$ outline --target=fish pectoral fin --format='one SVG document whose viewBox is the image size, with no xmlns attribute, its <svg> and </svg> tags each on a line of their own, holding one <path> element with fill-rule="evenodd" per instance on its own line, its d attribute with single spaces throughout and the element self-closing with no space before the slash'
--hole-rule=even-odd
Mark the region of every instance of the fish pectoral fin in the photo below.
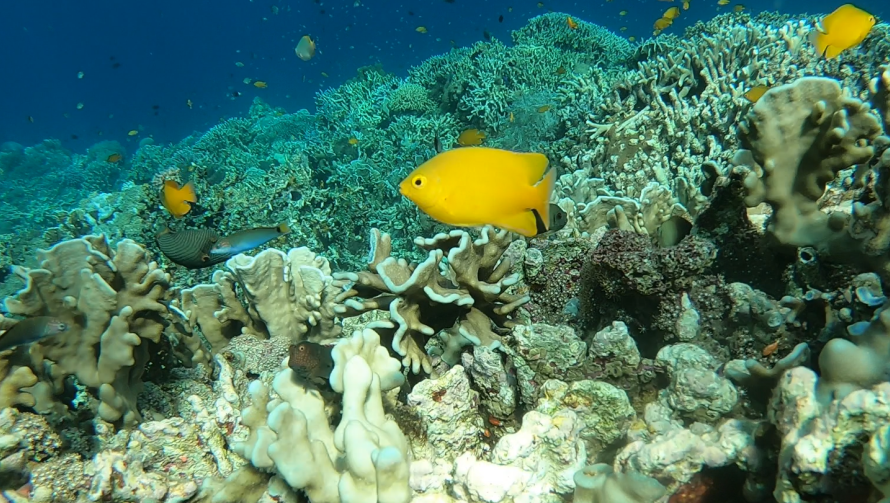
<svg viewBox="0 0 890 503">
<path fill-rule="evenodd" d="M 492 223 L 498 227 L 517 233 L 526 237 L 533 237 L 538 234 L 538 226 L 535 218 L 540 218 L 540 216 L 536 217 L 534 211 L 524 211 L 516 214 L 504 216 Z"/>
</svg>

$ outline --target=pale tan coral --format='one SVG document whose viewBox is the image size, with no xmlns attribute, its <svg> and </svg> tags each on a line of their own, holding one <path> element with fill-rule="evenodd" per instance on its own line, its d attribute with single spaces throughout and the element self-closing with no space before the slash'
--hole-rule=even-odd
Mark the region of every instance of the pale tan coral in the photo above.
<svg viewBox="0 0 890 503">
<path fill-rule="evenodd" d="M 337 324 L 334 309 L 335 298 L 345 282 L 333 279 L 328 260 L 301 246 L 285 252 L 275 249 L 268 249 L 255 256 L 240 254 L 226 261 L 227 271 L 216 271 L 213 276 L 213 283 L 197 285 L 183 291 L 179 302 L 191 328 L 200 330 L 215 352 L 226 346 L 231 338 L 242 333 L 262 338 L 281 337 L 297 342 L 308 339 L 314 341 L 335 338 L 342 328 Z M 240 287 L 242 295 L 236 294 L 236 285 Z"/>
<path fill-rule="evenodd" d="M 518 282 L 518 276 L 509 274 L 513 261 L 505 252 L 512 238 L 506 231 L 496 232 L 490 227 L 484 227 L 480 238 L 474 240 L 467 231 L 457 230 L 428 239 L 417 238 L 414 244 L 428 252 L 427 259 L 418 264 L 391 257 L 391 237 L 374 228 L 371 235 L 371 257 L 367 270 L 354 273 L 337 273 L 335 277 L 350 281 L 351 285 L 338 299 L 337 314 L 345 318 L 376 310 L 388 310 L 394 327 L 390 330 L 393 350 L 403 357 L 402 363 L 416 374 L 422 368 L 429 373 L 431 367 L 430 360 L 422 348 L 428 338 L 438 336 L 442 343 L 442 359 L 455 364 L 461 348 L 468 345 L 500 346 L 500 339 L 491 326 L 511 327 L 514 311 L 529 300 L 527 296 L 508 293 L 508 288 Z M 381 334 L 387 331 L 382 325 L 376 328 Z"/>
<path fill-rule="evenodd" d="M 53 384 L 57 391 L 66 377 L 73 375 L 83 384 L 98 391 L 100 401 L 99 416 L 108 421 L 123 420 L 123 424 L 131 426 L 142 420 L 135 402 L 142 385 L 141 376 L 150 353 L 147 341 L 159 342 L 169 313 L 163 301 L 169 287 L 169 276 L 152 261 L 147 251 L 131 240 L 121 240 L 113 250 L 104 236 L 87 236 L 80 239 L 65 241 L 38 253 L 39 267 L 34 269 L 16 268 L 15 273 L 26 282 L 25 288 L 6 300 L 6 309 L 13 314 L 26 316 L 51 315 L 66 323 L 69 329 L 61 334 L 32 345 L 30 351 L 32 369 L 47 369 L 37 375 Z"/>
</svg>

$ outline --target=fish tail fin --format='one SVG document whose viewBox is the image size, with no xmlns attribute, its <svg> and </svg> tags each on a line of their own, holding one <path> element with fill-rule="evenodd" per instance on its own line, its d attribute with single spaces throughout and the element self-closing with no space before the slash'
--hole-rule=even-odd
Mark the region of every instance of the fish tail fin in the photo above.
<svg viewBox="0 0 890 503">
<path fill-rule="evenodd" d="M 291 232 L 291 230 L 288 225 L 287 223 L 280 223 L 276 228 L 277 232 L 280 234 L 287 234 Z"/>
<path fill-rule="evenodd" d="M 545 174 L 543 179 L 535 185 L 534 190 L 535 188 L 534 204 L 531 209 L 536 211 L 546 226 L 550 226 L 550 200 L 556 181 L 556 169 L 552 168 Z"/>
</svg>

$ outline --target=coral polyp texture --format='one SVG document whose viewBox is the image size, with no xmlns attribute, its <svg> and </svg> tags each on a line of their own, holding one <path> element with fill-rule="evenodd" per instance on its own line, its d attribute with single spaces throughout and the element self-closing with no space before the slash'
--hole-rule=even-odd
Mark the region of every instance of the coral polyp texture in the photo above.
<svg viewBox="0 0 890 503">
<path fill-rule="evenodd" d="M 143 142 L 131 155 L 117 142 L 101 142 L 82 155 L 67 152 L 59 141 L 0 145 L 0 173 L 18 191 L 0 201 L 0 267 L 0 327 L 0 459 L 3 470 L 2 499 L 48 503 L 114 502 L 519 503 L 573 501 L 598 503 L 875 502 L 890 498 L 890 306 L 884 285 L 890 278 L 890 28 L 878 22 L 861 44 L 825 59 L 808 42 L 815 17 L 733 13 L 636 43 L 570 13 L 549 12 L 513 32 L 511 46 L 492 37 L 419 62 L 400 78 L 379 65 L 360 68 L 352 79 L 315 95 L 315 110 L 289 113 L 256 98 L 245 113 L 172 145 Z M 432 220 L 397 192 L 401 179 L 440 150 L 459 148 L 461 132 L 473 129 L 487 147 L 543 152 L 558 175 L 546 232 L 528 239 L 492 227 L 452 228 Z M 285 223 L 291 232 L 198 270 L 179 267 L 156 249 L 159 231 L 255 236 Z M 200 201 L 180 219 L 165 213 L 158 193 L 168 180 L 193 183 Z M 482 198 L 499 187 L 475 187 Z"/>
</svg>

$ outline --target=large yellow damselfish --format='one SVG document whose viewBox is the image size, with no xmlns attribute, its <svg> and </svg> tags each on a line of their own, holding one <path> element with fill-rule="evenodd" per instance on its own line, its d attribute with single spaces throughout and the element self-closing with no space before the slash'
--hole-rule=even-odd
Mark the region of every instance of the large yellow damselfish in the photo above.
<svg viewBox="0 0 890 503">
<path fill-rule="evenodd" d="M 876 22 L 875 16 L 850 4 L 844 4 L 830 14 L 824 17 L 817 23 L 815 28 L 810 34 L 810 39 L 819 54 L 829 59 L 836 57 L 845 50 L 858 46 L 867 36 Z"/>
<path fill-rule="evenodd" d="M 465 147 L 440 153 L 414 170 L 400 185 L 400 193 L 409 199 L 432 218 L 449 225 L 471 227 L 489 224 L 530 237 L 546 232 L 550 224 L 550 198 L 556 178 L 556 170 L 552 169 L 545 174 L 549 163 L 545 155 L 538 153 L 517 153 L 500 149 L 481 147 Z"/>
</svg>

